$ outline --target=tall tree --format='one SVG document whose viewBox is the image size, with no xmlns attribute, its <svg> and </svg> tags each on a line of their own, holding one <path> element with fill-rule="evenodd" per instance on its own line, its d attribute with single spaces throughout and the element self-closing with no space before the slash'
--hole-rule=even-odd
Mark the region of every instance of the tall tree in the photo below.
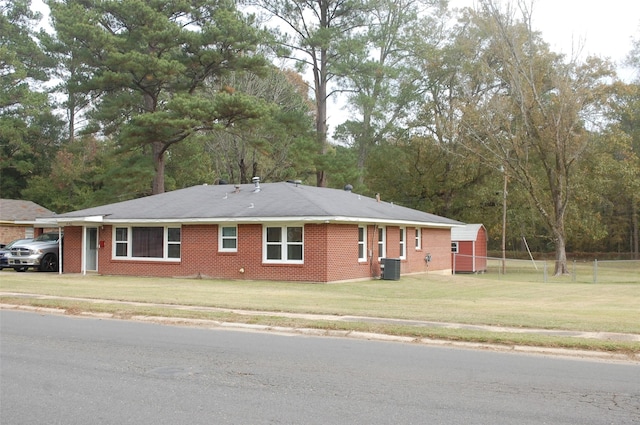
<svg viewBox="0 0 640 425">
<path fill-rule="evenodd" d="M 81 88 L 82 83 L 90 77 L 92 70 L 88 64 L 83 62 L 82 58 L 77 53 L 77 40 L 73 38 L 65 39 L 65 31 L 61 31 L 57 34 L 42 29 L 38 36 L 40 42 L 48 56 L 54 60 L 55 65 L 52 69 L 50 81 L 57 81 L 56 86 L 51 89 L 59 98 L 63 99 L 58 106 L 64 109 L 66 113 L 67 131 L 67 141 L 73 143 L 78 132 L 87 126 L 86 118 L 83 114 L 92 106 L 92 97 L 90 92 L 84 92 Z M 58 10 L 57 23 L 59 28 L 65 25 L 71 25 L 75 20 L 75 11 L 70 8 Z"/>
<path fill-rule="evenodd" d="M 626 227 L 628 230 L 624 236 L 630 235 L 624 239 L 631 240 L 630 250 L 635 258 L 640 258 L 640 137 L 640 79 L 633 83 L 616 83 L 611 105 L 611 113 L 612 123 L 609 129 L 610 138 L 619 143 L 609 143 L 609 154 L 614 162 L 617 179 L 613 180 L 616 187 L 605 195 L 615 198 L 616 207 L 620 210 L 620 215 L 625 218 Z M 638 68 L 640 71 L 640 42 L 638 48 Z"/>
<path fill-rule="evenodd" d="M 367 30 L 357 36 L 363 48 L 352 52 L 343 65 L 342 79 L 347 95 L 347 103 L 354 116 L 339 127 L 336 135 L 341 142 L 348 142 L 358 151 L 358 169 L 363 170 L 370 150 L 388 137 L 407 137 L 415 121 L 415 113 L 423 100 L 423 93 L 421 61 L 415 58 L 422 57 L 427 60 L 428 52 L 441 42 L 443 23 L 447 14 L 443 2 L 436 0 L 379 0 L 371 2 L 367 20 Z"/>
<path fill-rule="evenodd" d="M 301 90 L 300 75 L 292 71 L 282 71 L 273 67 L 263 77 L 248 73 L 233 74 L 211 86 L 209 90 L 213 93 L 223 90 L 239 90 L 252 96 L 263 105 L 265 112 L 259 120 L 251 120 L 211 132 L 205 136 L 206 153 L 214 159 L 219 178 L 234 183 L 248 183 L 253 176 L 259 176 L 266 181 L 277 181 L 307 176 L 313 172 L 313 163 L 314 155 L 312 107 L 307 96 L 307 90 Z"/>
<path fill-rule="evenodd" d="M 281 48 L 279 52 L 282 57 L 295 61 L 301 71 L 308 68 L 313 78 L 312 88 L 316 109 L 315 125 L 317 149 L 319 154 L 316 176 L 317 187 L 327 186 L 327 175 L 323 158 L 329 150 L 327 134 L 327 108 L 328 100 L 336 91 L 330 87 L 331 82 L 345 70 L 341 65 L 351 54 L 354 49 L 363 47 L 354 41 L 354 36 L 365 24 L 364 13 L 368 10 L 367 1 L 359 0 L 255 0 L 246 2 L 258 6 L 277 19 L 277 28 L 273 30 L 278 32 Z"/>
<path fill-rule="evenodd" d="M 0 191 L 3 197 L 19 198 L 30 176 L 45 174 L 49 171 L 50 158 L 57 148 L 60 122 L 51 112 L 46 91 L 40 83 L 47 81 L 48 77 L 46 72 L 51 64 L 35 40 L 35 27 L 39 22 L 40 16 L 32 11 L 28 0 L 14 0 L 12 1 L 0 1 L 0 176 Z"/>
<path fill-rule="evenodd" d="M 536 32 L 532 30 L 530 9 L 523 2 L 519 3 L 520 20 L 515 18 L 516 12 L 510 8 L 502 10 L 496 0 L 480 0 L 476 11 L 468 11 L 457 42 L 475 46 L 474 66 L 464 80 L 465 90 L 472 99 L 462 113 L 462 130 L 466 145 L 471 151 L 496 167 L 502 166 L 510 179 L 515 180 L 527 191 L 534 207 L 546 225 L 552 237 L 556 252 L 555 275 L 568 273 L 566 253 L 566 217 L 569 205 L 576 197 L 576 180 L 579 168 L 590 140 L 590 130 L 596 128 L 606 96 L 606 79 L 613 75 L 610 64 L 592 57 L 581 63 L 574 59 L 567 61 L 562 56 L 552 53 Z"/>
<path fill-rule="evenodd" d="M 49 4 L 54 28 L 60 40 L 74 49 L 72 56 L 86 65 L 89 71 L 84 79 L 78 83 L 78 90 L 89 92 L 97 99 L 97 109 L 92 118 L 101 123 L 103 134 L 116 134 L 124 145 L 134 148 L 145 145 L 153 159 L 155 172 L 151 193 L 164 192 L 165 153 L 175 144 L 183 141 L 199 131 L 227 125 L 235 121 L 258 115 L 249 99 L 241 94 L 221 93 L 212 100 L 202 95 L 201 88 L 206 80 L 218 78 L 232 71 L 247 69 L 259 71 L 265 64 L 264 58 L 253 54 L 259 39 L 257 31 L 242 17 L 231 0 L 196 0 L 192 1 L 138 0 L 68 0 L 60 1 L 50 0 Z"/>
</svg>

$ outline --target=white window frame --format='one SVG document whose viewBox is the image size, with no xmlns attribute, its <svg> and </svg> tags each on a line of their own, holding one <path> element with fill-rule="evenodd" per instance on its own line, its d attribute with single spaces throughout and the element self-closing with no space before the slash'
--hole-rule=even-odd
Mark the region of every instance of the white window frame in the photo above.
<svg viewBox="0 0 640 425">
<path fill-rule="evenodd" d="M 164 246 L 163 250 L 165 254 L 164 254 L 167 259 L 179 260 L 181 259 L 182 249 L 181 247 L 182 243 L 182 228 L 174 226 L 167 226 L 164 230 Z M 169 235 L 170 230 L 175 230 L 175 228 L 179 230 L 180 237 L 178 241 L 174 241 L 170 240 Z M 179 251 L 181 255 L 178 257 L 169 257 L 169 248 L 172 246 L 178 246 Z"/>
<path fill-rule="evenodd" d="M 218 235 L 218 252 L 238 252 L 238 229 L 237 225 L 230 226 L 224 225 L 226 226 L 220 225 Z M 236 243 L 234 248 L 224 248 L 224 241 L 228 240 L 232 240 Z M 224 235 L 224 229 L 228 229 L 232 227 L 235 231 L 235 234 L 232 236 Z"/>
<path fill-rule="evenodd" d="M 263 225 L 263 241 L 262 245 L 263 259 L 263 263 L 274 264 L 304 264 L 304 224 L 286 225 L 280 225 L 272 224 L 270 225 Z M 267 242 L 267 230 L 273 228 L 279 228 L 281 232 L 281 237 L 279 242 Z M 267 259 L 267 248 L 270 246 L 280 245 L 281 259 Z M 290 259 L 287 257 L 288 253 L 288 246 L 301 246 L 301 259 Z M 302 241 L 288 241 L 288 229 L 292 229 L 295 228 L 300 228 L 301 230 Z"/>
<path fill-rule="evenodd" d="M 422 230 L 420 227 L 416 227 L 415 230 L 415 249 L 417 250 L 421 250 Z"/>
<path fill-rule="evenodd" d="M 358 260 L 361 262 L 367 262 L 367 226 L 358 226 Z"/>
<path fill-rule="evenodd" d="M 455 254 L 457 254 L 459 251 L 459 246 L 457 241 L 455 242 L 452 241 L 451 244 L 451 252 Z"/>
<path fill-rule="evenodd" d="M 156 226 L 126 225 L 114 225 L 112 233 L 112 260 L 129 260 L 152 261 L 172 261 L 177 262 L 181 261 L 182 249 L 181 250 L 182 238 L 182 226 Z M 161 228 L 163 229 L 163 257 L 136 257 L 132 256 L 133 248 L 132 229 L 138 227 Z M 180 257 L 169 257 L 168 254 L 170 245 L 180 245 Z M 169 229 L 176 229 L 180 230 L 180 241 L 169 241 Z M 126 248 L 126 256 L 116 255 L 118 244 L 122 245 L 124 244 Z M 122 240 L 117 240 L 118 229 L 126 229 L 126 239 Z"/>
<path fill-rule="evenodd" d="M 386 228 L 384 227 L 379 227 L 378 230 L 377 239 L 378 237 L 377 245 L 378 259 L 385 258 L 386 256 Z"/>
<path fill-rule="evenodd" d="M 400 226 L 399 231 L 399 244 L 400 254 L 399 258 L 404 259 L 406 259 L 406 228 Z"/>
</svg>

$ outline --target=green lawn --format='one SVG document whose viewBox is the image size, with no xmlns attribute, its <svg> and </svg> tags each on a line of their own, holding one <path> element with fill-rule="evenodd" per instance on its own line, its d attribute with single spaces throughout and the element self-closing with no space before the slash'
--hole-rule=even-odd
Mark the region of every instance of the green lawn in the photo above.
<svg viewBox="0 0 640 425">
<path fill-rule="evenodd" d="M 640 284 L 617 283 L 603 284 L 582 283 L 550 278 L 548 282 L 519 282 L 506 280 L 511 276 L 469 275 L 441 276 L 433 274 L 402 277 L 399 281 L 376 280 L 330 284 L 306 284 L 285 282 L 237 281 L 99 276 L 61 275 L 32 272 L 20 273 L 6 270 L 0 273 L 0 291 L 152 303 L 165 303 L 266 311 L 366 316 L 535 328 L 631 333 L 640 334 Z M 432 331 L 425 336 L 482 341 L 508 342 L 501 339 L 504 335 L 483 335 L 459 332 Z M 640 343 L 599 346 L 594 343 L 594 349 L 618 350 L 640 352 Z M 252 322 L 279 321 L 274 318 L 239 317 L 226 315 L 223 320 Z M 57 302 L 53 306 L 76 309 L 98 309 L 85 303 Z M 143 314 L 160 315 L 185 315 L 202 317 L 202 313 L 169 312 L 157 308 L 152 312 L 147 311 Z M 392 333 L 422 336 L 427 331 L 395 327 Z M 2 302 L 46 305 L 42 301 L 20 300 L 10 296 L 3 296 Z M 528 344 L 520 338 L 534 338 L 514 334 L 506 339 L 512 343 Z M 381 330 L 373 326 L 360 323 L 349 325 L 360 330 Z M 347 325 L 304 323 L 311 327 L 332 328 Z M 143 307 L 127 307 L 126 315 L 138 314 Z M 101 310 L 122 311 L 122 306 L 102 305 Z M 540 340 L 528 343 L 550 345 Z M 584 342 L 576 342 L 577 346 L 584 348 Z M 562 342 L 560 346 L 575 346 Z M 280 319 L 290 324 L 290 319 Z"/>
</svg>

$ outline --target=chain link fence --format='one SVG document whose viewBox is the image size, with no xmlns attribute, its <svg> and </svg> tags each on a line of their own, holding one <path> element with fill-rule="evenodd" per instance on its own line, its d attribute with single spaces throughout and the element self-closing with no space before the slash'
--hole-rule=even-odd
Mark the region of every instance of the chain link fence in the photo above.
<svg viewBox="0 0 640 425">
<path fill-rule="evenodd" d="M 554 276 L 555 260 L 528 260 L 492 257 L 483 257 L 460 254 L 453 254 L 453 274 L 474 274 L 481 278 L 494 279 L 501 279 L 525 282 L 564 282 L 587 283 L 635 283 L 640 284 L 640 260 L 575 260 L 569 259 L 567 263 L 569 273 L 561 276 Z M 460 266 L 471 262 L 484 266 L 477 268 L 472 272 L 462 270 Z"/>
</svg>

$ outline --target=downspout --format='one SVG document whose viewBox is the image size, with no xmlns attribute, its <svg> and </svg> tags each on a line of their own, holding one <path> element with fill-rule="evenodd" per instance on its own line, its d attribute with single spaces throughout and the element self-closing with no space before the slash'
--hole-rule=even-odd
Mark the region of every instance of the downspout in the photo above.
<svg viewBox="0 0 640 425">
<path fill-rule="evenodd" d="M 59 235 L 58 252 L 58 260 L 59 270 L 58 272 L 61 276 L 63 269 L 63 246 L 62 248 L 63 242 L 62 231 L 62 227 L 58 226 Z"/>
<path fill-rule="evenodd" d="M 373 227 L 373 232 L 370 240 L 371 244 L 367 249 L 369 257 L 370 275 L 375 278 L 379 277 L 378 273 L 374 269 L 374 261 L 373 263 L 374 256 L 374 252 L 377 252 L 377 240 L 378 226 L 376 222 Z M 374 251 L 374 242 L 376 245 L 376 251 Z M 368 232 L 368 225 L 367 230 Z"/>
<path fill-rule="evenodd" d="M 87 250 L 87 230 L 86 226 L 83 226 L 82 231 L 81 255 L 81 267 L 82 275 L 86 277 L 86 272 Z"/>
</svg>

